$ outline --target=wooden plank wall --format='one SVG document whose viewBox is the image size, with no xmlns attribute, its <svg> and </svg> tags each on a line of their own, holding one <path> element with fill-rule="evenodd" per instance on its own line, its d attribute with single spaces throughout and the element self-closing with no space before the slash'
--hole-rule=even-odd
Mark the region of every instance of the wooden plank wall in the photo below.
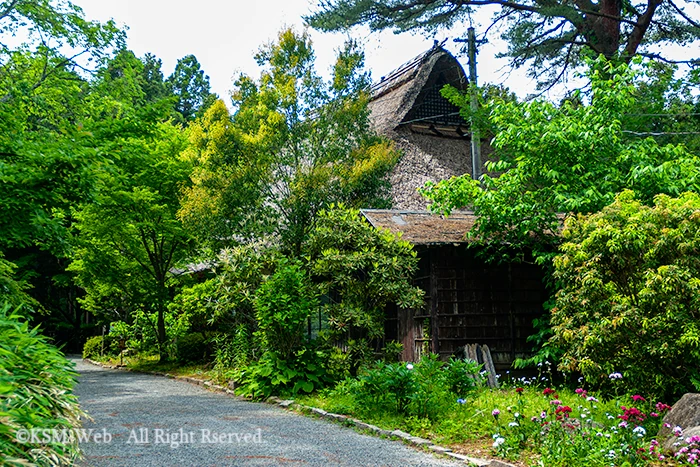
<svg viewBox="0 0 700 467">
<path fill-rule="evenodd" d="M 429 340 L 430 352 L 438 353 L 446 360 L 461 347 L 468 344 L 486 344 L 490 347 L 496 369 L 502 371 L 509 369 L 515 358 L 527 355 L 532 346 L 525 339 L 533 333 L 532 320 L 542 315 L 546 294 L 541 268 L 531 264 L 487 265 L 463 246 L 446 245 L 420 248 L 420 271 L 416 282 L 426 293 L 425 307 L 418 310 L 397 310 L 390 314 L 387 323 L 387 338 L 391 336 L 404 344 L 403 359 L 413 361 L 419 359 L 425 342 Z M 426 329 L 430 332 L 429 339 L 423 334 Z"/>
</svg>

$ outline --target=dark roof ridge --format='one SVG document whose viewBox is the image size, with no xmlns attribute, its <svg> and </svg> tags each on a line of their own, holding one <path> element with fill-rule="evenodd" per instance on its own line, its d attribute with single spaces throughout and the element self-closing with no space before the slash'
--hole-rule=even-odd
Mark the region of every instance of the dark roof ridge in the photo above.
<svg viewBox="0 0 700 467">
<path fill-rule="evenodd" d="M 436 41 L 433 47 L 401 65 L 384 76 L 370 87 L 370 92 L 372 99 L 376 99 L 391 91 L 402 84 L 413 79 L 418 71 L 425 62 L 434 55 L 438 53 L 452 55 L 445 49 Z"/>
</svg>

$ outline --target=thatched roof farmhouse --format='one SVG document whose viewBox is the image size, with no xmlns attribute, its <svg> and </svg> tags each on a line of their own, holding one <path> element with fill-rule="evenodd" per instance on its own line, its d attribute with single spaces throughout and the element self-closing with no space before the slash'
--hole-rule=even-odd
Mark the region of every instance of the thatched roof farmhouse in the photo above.
<svg viewBox="0 0 700 467">
<path fill-rule="evenodd" d="M 393 141 L 404 154 L 390 176 L 393 207 L 397 209 L 420 210 L 426 208 L 428 203 L 416 190 L 428 181 L 437 181 L 471 172 L 469 126 L 459 114 L 459 109 L 441 95 L 440 91 L 447 83 L 461 90 L 467 89 L 468 81 L 461 64 L 447 51 L 436 43 L 431 49 L 403 65 L 383 78 L 372 87 L 372 99 L 369 105 L 371 122 L 376 130 Z"/>
<path fill-rule="evenodd" d="M 477 218 L 469 211 L 454 212 L 448 218 L 426 212 L 428 201 L 416 191 L 428 181 L 438 181 L 459 175 L 472 173 L 469 126 L 459 114 L 459 110 L 439 93 L 446 83 L 464 91 L 468 85 L 467 77 L 459 61 L 436 43 L 432 48 L 383 78 L 372 87 L 371 120 L 376 130 L 393 141 L 404 154 L 390 175 L 393 210 L 364 209 L 361 213 L 371 225 L 397 233 L 414 245 L 419 256 L 419 269 L 415 283 L 425 291 L 425 305 L 419 309 L 401 309 L 390 307 L 386 310 L 385 339 L 403 343 L 403 360 L 418 360 L 425 351 L 436 353 L 445 359 L 471 344 L 488 345 L 496 370 L 507 371 L 516 358 L 527 356 L 530 347 L 526 340 L 533 331 L 532 321 L 543 313 L 542 304 L 546 298 L 541 269 L 533 264 L 486 264 L 467 244 L 466 236 Z M 482 140 L 482 161 L 492 150 Z"/>
</svg>

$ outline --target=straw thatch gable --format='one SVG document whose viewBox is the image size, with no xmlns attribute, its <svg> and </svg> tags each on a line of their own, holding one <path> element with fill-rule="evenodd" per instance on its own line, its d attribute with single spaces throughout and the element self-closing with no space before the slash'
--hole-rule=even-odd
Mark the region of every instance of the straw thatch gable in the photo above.
<svg viewBox="0 0 700 467">
<path fill-rule="evenodd" d="M 439 93 L 446 83 L 463 90 L 467 88 L 467 78 L 461 65 L 450 53 L 436 44 L 433 48 L 398 68 L 372 87 L 372 100 L 369 105 L 372 124 L 377 131 L 395 141 L 403 156 L 390 175 L 393 208 L 415 210 L 426 209 L 427 201 L 415 191 L 429 181 L 438 181 L 471 172 L 470 140 L 468 135 L 469 127 L 459 114 L 459 110 Z"/>
</svg>

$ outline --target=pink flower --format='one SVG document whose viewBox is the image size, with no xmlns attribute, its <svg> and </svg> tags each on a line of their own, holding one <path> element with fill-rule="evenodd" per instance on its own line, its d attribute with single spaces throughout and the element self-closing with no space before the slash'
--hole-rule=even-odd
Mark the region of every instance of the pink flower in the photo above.
<svg viewBox="0 0 700 467">
<path fill-rule="evenodd" d="M 633 395 L 632 398 L 633 401 L 636 402 L 644 402 L 646 401 L 645 398 L 640 395 Z"/>
<path fill-rule="evenodd" d="M 494 418 L 498 418 L 498 417 L 500 414 L 500 410 L 498 409 L 494 409 L 492 412 L 492 416 L 494 416 Z"/>
<path fill-rule="evenodd" d="M 551 405 L 555 405 L 556 406 L 561 405 L 561 401 L 557 399 L 553 399 L 555 400 L 551 400 L 550 403 Z"/>
<path fill-rule="evenodd" d="M 668 405 L 662 402 L 657 402 L 656 406 L 655 404 L 656 409 L 660 412 L 663 412 L 671 409 L 671 406 Z"/>
</svg>

